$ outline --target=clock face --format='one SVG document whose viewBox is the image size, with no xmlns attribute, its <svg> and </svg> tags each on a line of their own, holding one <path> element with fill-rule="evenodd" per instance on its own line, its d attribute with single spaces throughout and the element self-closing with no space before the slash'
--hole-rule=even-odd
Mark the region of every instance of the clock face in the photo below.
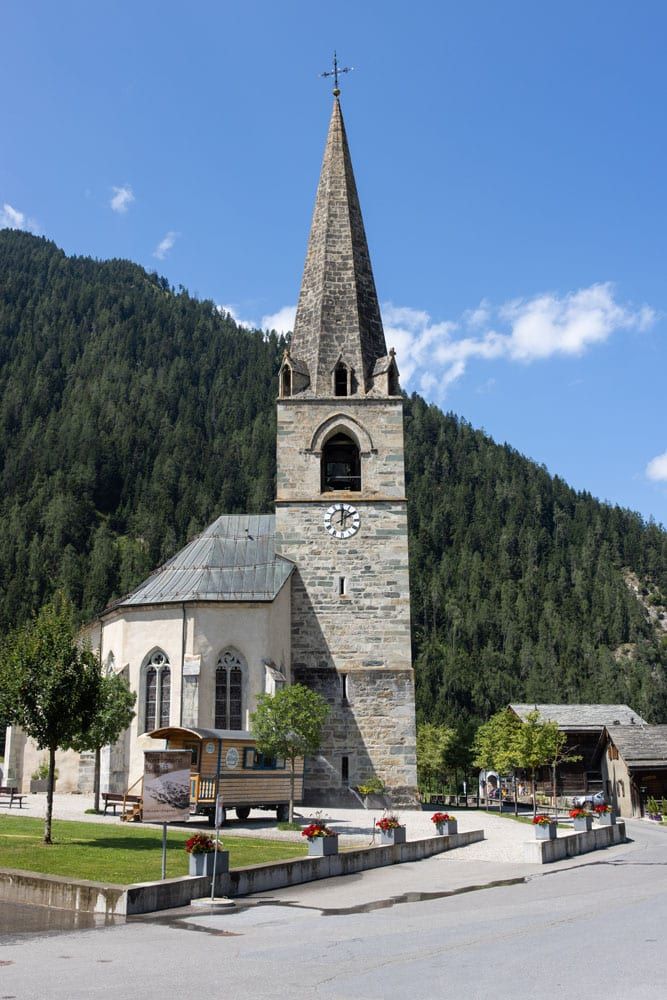
<svg viewBox="0 0 667 1000">
<path fill-rule="evenodd" d="M 345 539 L 352 536 L 358 531 L 360 524 L 360 516 L 356 508 L 347 503 L 339 502 L 329 507 L 326 512 L 324 520 L 325 529 L 334 537 L 340 539 Z"/>
</svg>

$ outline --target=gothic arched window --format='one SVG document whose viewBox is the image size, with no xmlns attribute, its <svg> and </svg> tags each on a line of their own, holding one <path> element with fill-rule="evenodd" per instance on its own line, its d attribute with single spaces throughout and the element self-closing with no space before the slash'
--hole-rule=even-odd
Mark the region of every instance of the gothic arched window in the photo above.
<svg viewBox="0 0 667 1000">
<path fill-rule="evenodd" d="M 151 654 L 144 668 L 144 721 L 143 730 L 147 732 L 153 730 L 158 726 L 163 727 L 169 725 L 170 717 L 170 709 L 171 683 L 169 660 L 162 651 L 157 650 Z"/>
<path fill-rule="evenodd" d="M 215 709 L 215 720 L 214 725 L 216 729 L 242 730 L 243 710 L 243 680 L 245 668 L 245 662 L 237 650 L 230 648 L 223 651 L 218 659 L 216 670 Z"/>
<path fill-rule="evenodd" d="M 323 447 L 321 468 L 322 474 L 322 491 L 331 491 L 335 490 L 356 491 L 361 490 L 361 468 L 359 448 L 355 441 L 344 433 L 337 433 L 330 438 Z"/>
</svg>

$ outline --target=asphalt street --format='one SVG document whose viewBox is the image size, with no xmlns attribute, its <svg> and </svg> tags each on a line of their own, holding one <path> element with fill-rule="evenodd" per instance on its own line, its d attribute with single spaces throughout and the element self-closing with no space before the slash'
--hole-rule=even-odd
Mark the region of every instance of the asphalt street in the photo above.
<svg viewBox="0 0 667 1000">
<path fill-rule="evenodd" d="M 638 998 L 667 996 L 667 830 L 639 822 L 630 824 L 631 843 L 525 876 L 516 865 L 477 866 L 467 884 L 484 884 L 484 874 L 519 878 L 518 883 L 465 891 L 455 854 L 344 879 L 329 880 L 239 902 L 231 909 L 210 913 L 204 908 L 148 917 L 109 927 L 3 936 L 0 948 L 0 1000 L 78 1000 L 182 997 L 202 999 L 299 997 L 326 1000 L 384 1000 L 390 998 L 533 998 L 537 997 Z"/>
</svg>

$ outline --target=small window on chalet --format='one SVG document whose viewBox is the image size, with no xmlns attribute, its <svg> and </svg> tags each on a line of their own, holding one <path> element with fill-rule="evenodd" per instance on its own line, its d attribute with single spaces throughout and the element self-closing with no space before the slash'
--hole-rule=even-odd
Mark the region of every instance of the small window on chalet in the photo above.
<svg viewBox="0 0 667 1000">
<path fill-rule="evenodd" d="M 273 769 L 280 767 L 284 768 L 285 764 L 283 759 L 278 760 L 275 756 L 266 755 L 256 750 L 254 752 L 253 768 L 262 770 Z"/>
<path fill-rule="evenodd" d="M 356 491 L 361 490 L 361 472 L 359 448 L 351 438 L 342 433 L 335 435 L 326 442 L 322 454 L 322 492 L 337 490 Z"/>
<path fill-rule="evenodd" d="M 251 747 L 246 747 L 243 751 L 243 769 L 250 769 L 254 767 L 255 757 L 255 749 Z"/>
<path fill-rule="evenodd" d="M 334 372 L 334 396 L 349 396 L 348 371 L 346 365 L 341 362 L 336 365 Z"/>
<path fill-rule="evenodd" d="M 292 394 L 292 372 L 290 367 L 287 363 L 282 371 L 281 394 L 282 397 L 290 397 Z"/>
</svg>

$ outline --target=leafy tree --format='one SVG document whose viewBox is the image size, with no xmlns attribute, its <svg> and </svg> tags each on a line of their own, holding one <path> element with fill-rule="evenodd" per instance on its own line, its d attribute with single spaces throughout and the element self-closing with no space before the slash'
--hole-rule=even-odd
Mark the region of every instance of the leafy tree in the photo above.
<svg viewBox="0 0 667 1000">
<path fill-rule="evenodd" d="M 48 750 L 48 779 L 44 842 L 51 845 L 55 758 L 56 749 L 69 745 L 73 739 L 92 725 L 100 708 L 101 682 L 99 662 L 93 653 L 77 644 L 72 608 L 66 598 L 57 594 L 53 601 L 44 606 L 35 619 L 10 636 L 5 644 L 0 662 L 0 690 L 2 694 L 2 714 L 9 718 L 11 724 L 19 724 L 39 748 Z"/>
<path fill-rule="evenodd" d="M 295 684 L 279 690 L 274 696 L 259 695 L 257 709 L 251 716 L 251 729 L 261 752 L 271 756 L 281 757 L 290 760 L 290 787 L 289 822 L 293 822 L 296 759 L 316 752 L 320 745 L 323 727 L 329 713 L 329 706 L 322 696 L 300 684 Z"/>
<path fill-rule="evenodd" d="M 100 784 L 100 769 L 101 748 L 115 742 L 129 726 L 135 714 L 134 709 L 137 694 L 130 690 L 128 683 L 121 674 L 102 674 L 100 681 L 99 707 L 91 724 L 71 740 L 67 745 L 77 751 L 95 751 L 94 776 L 94 809 L 99 812 Z"/>
<path fill-rule="evenodd" d="M 447 771 L 451 769 L 449 758 L 449 751 L 455 744 L 457 737 L 457 731 L 451 727 L 429 723 L 425 723 L 417 727 L 417 766 L 418 780 L 420 787 L 433 785 L 438 782 L 444 782 Z"/>
</svg>

